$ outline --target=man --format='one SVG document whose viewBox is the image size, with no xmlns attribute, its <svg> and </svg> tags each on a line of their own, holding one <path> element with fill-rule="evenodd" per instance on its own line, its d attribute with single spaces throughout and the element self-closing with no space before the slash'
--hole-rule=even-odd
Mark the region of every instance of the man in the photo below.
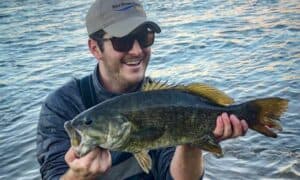
<svg viewBox="0 0 300 180">
<path fill-rule="evenodd" d="M 103 149 L 97 148 L 80 158 L 76 156 L 75 152 L 70 146 L 69 138 L 64 129 L 64 123 L 86 109 L 83 97 L 78 86 L 78 81 L 74 79 L 63 86 L 48 96 L 42 107 L 38 127 L 37 145 L 38 151 L 38 160 L 41 166 L 41 174 L 43 179 L 93 179 L 100 177 L 111 179 L 118 177 L 117 179 L 171 179 L 171 177 L 178 179 L 200 179 L 203 175 L 203 162 L 201 149 L 187 145 L 183 145 L 175 147 L 153 150 L 149 152 L 153 162 L 152 168 L 149 174 L 143 172 L 138 170 L 131 171 L 136 165 L 136 161 L 122 165 L 130 158 L 131 154 L 120 152 L 112 152 Z M 89 10 L 86 19 L 87 30 L 90 37 L 88 41 L 89 50 L 97 60 L 98 64 L 91 76 L 91 85 L 95 93 L 94 99 L 97 103 L 121 94 L 136 91 L 140 89 L 142 83 L 145 79 L 145 73 L 151 54 L 151 46 L 154 41 L 154 35 L 161 31 L 159 26 L 155 23 L 147 20 L 146 15 L 141 4 L 138 0 L 114 0 L 110 1 L 106 0 L 96 0 Z M 234 116 L 224 113 L 217 118 L 216 128 L 213 134 L 220 140 L 237 137 L 246 133 L 248 126 L 244 120 L 241 121 Z M 116 170 L 117 165 L 119 169 Z"/>
</svg>

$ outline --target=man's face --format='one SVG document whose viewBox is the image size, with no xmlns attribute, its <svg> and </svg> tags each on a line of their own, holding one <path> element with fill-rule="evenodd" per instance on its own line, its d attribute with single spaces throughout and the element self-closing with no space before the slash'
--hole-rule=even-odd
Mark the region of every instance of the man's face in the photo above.
<svg viewBox="0 0 300 180">
<path fill-rule="evenodd" d="M 110 83 L 117 83 L 124 86 L 131 86 L 135 85 L 139 82 L 144 78 L 145 72 L 150 58 L 151 52 L 151 47 L 142 48 L 139 42 L 135 39 L 133 45 L 131 49 L 125 52 L 116 51 L 113 46 L 112 41 L 108 40 L 103 42 L 104 51 L 102 52 L 102 56 L 100 60 L 100 68 L 101 76 L 103 80 L 110 81 Z M 104 39 L 110 38 L 106 33 Z M 105 82 L 103 83 L 109 83 Z"/>
</svg>

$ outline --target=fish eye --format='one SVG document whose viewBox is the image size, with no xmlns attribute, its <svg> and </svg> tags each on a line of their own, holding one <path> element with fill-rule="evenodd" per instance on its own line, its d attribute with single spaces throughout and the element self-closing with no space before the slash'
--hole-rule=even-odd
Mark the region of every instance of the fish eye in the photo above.
<svg viewBox="0 0 300 180">
<path fill-rule="evenodd" d="M 91 125 L 93 121 L 91 119 L 87 118 L 85 121 L 86 126 L 87 125 Z"/>
</svg>

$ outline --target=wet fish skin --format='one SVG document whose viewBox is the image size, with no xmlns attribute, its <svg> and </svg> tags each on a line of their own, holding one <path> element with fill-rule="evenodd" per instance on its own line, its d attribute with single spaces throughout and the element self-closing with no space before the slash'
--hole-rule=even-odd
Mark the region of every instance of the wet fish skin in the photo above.
<svg viewBox="0 0 300 180">
<path fill-rule="evenodd" d="M 279 98 L 269 98 L 256 100 L 237 105 L 231 105 L 227 106 L 218 103 L 207 98 L 183 89 L 177 88 L 166 89 L 126 94 L 106 101 L 82 113 L 71 121 L 65 124 L 66 129 L 71 139 L 77 139 L 78 143 L 72 144 L 81 157 L 97 146 L 112 150 L 130 152 L 134 154 L 144 171 L 148 173 L 151 166 L 151 160 L 147 154 L 147 150 L 183 144 L 191 144 L 216 154 L 223 154 L 220 146 L 212 133 L 216 125 L 216 120 L 217 116 L 224 112 L 237 115 L 241 119 L 245 119 L 250 128 L 271 137 L 276 137 L 276 134 L 265 126 L 267 125 L 276 129 L 282 129 L 277 120 L 287 107 L 287 100 Z M 266 114 L 262 114 L 266 105 Z"/>
</svg>

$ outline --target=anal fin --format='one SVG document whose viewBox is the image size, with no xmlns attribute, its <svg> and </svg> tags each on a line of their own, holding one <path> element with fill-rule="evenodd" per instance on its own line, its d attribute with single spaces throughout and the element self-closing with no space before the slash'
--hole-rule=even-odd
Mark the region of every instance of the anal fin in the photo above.
<svg viewBox="0 0 300 180">
<path fill-rule="evenodd" d="M 152 165 L 152 160 L 148 153 L 149 152 L 145 150 L 140 152 L 134 154 L 134 155 L 140 166 L 143 170 L 145 172 L 148 174 L 151 169 Z"/>
</svg>

